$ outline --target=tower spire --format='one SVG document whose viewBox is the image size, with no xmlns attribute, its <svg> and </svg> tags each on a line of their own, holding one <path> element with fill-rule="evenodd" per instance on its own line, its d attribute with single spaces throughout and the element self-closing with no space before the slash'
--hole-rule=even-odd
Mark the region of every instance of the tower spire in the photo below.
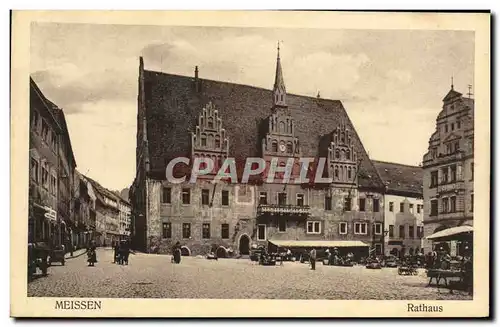
<svg viewBox="0 0 500 327">
<path fill-rule="evenodd" d="M 451 90 L 454 90 L 454 83 L 453 74 L 451 77 Z"/>
<path fill-rule="evenodd" d="M 280 59 L 280 50 L 279 43 L 278 41 L 277 52 L 277 62 L 276 67 L 275 80 L 273 90 L 273 105 L 274 107 L 278 106 L 282 107 L 286 107 L 286 89 L 283 76 L 281 64 Z"/>
</svg>

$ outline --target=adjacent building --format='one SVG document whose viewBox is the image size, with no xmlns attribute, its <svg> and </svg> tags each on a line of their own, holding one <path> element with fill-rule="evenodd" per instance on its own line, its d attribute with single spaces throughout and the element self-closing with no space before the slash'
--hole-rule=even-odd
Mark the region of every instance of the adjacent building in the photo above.
<svg viewBox="0 0 500 327">
<path fill-rule="evenodd" d="M 142 57 L 139 66 L 136 165 L 136 176 L 130 192 L 134 224 L 132 240 L 137 248 L 148 251 L 168 252 L 175 242 L 180 241 L 185 254 L 203 254 L 215 248 L 222 254 L 232 250 L 243 255 L 248 253 L 250 248 L 259 244 L 292 248 L 338 246 L 363 255 L 368 255 L 369 248 L 382 255 L 384 241 L 383 224 L 384 207 L 383 194 L 385 187 L 363 146 L 343 106 L 341 101 L 287 94 L 280 58 L 278 53 L 273 90 L 199 78 L 198 66 L 193 77 L 181 76 L 145 70 Z M 241 177 L 245 159 L 249 157 L 263 158 L 269 165 L 271 158 L 277 158 L 281 167 L 290 157 L 296 163 L 303 157 L 326 160 L 325 168 L 319 175 L 333 178 L 333 183 L 284 184 L 279 174 L 273 183 L 268 183 L 264 174 L 251 179 L 246 183 L 212 183 L 214 174 L 198 178 L 196 183 L 169 184 L 164 171 L 170 160 L 180 156 L 189 158 L 210 157 L 216 162 L 215 173 L 226 158 L 236 158 L 239 179 Z M 295 164 L 292 176 L 299 174 L 299 167 Z"/>
<path fill-rule="evenodd" d="M 131 213 L 131 206 L 129 202 L 121 197 L 121 195 L 117 194 L 119 198 L 119 216 L 118 220 L 119 224 L 119 231 L 120 239 L 127 239 L 130 237 Z"/>
<path fill-rule="evenodd" d="M 94 193 L 92 185 L 86 178 L 86 177 L 77 171 L 75 171 L 74 191 L 75 197 L 74 205 L 75 227 L 76 227 L 72 232 L 72 243 L 74 248 L 82 248 L 87 246 L 89 242 L 95 238 L 96 224 L 96 197 Z"/>
<path fill-rule="evenodd" d="M 424 209 L 424 234 L 428 236 L 440 230 L 456 226 L 473 224 L 474 182 L 474 100 L 469 96 L 465 97 L 454 89 L 452 84 L 451 89 L 443 99 L 443 106 L 436 120 L 436 128 L 429 141 L 428 151 L 423 158 L 423 168 L 424 172 L 423 183 Z M 461 252 L 460 246 L 456 243 L 442 244 L 450 249 L 452 255 Z M 424 247 L 426 252 L 432 250 L 432 243 L 426 240 Z"/>
<path fill-rule="evenodd" d="M 85 177 L 90 183 L 96 198 L 95 203 L 95 226 L 94 238 L 99 246 L 111 246 L 112 243 L 123 239 L 127 239 L 130 237 L 131 209 L 129 202 L 125 200 L 118 194 L 104 187 L 92 178 L 85 176 Z"/>
<path fill-rule="evenodd" d="M 30 175 L 29 196 L 29 221 L 28 236 L 29 242 L 39 242 L 43 241 L 55 244 L 61 243 L 61 228 L 58 215 L 59 203 L 59 180 L 60 176 L 59 169 L 59 145 L 62 128 L 54 113 L 52 105 L 45 97 L 34 81 L 30 77 L 30 123 L 29 156 L 30 163 L 29 170 Z"/>
<path fill-rule="evenodd" d="M 423 249 L 423 218 L 424 214 L 423 203 L 423 169 L 419 166 L 413 166 L 373 160 L 375 166 L 385 185 L 384 204 L 384 254 L 402 257 L 407 254 L 412 255 L 416 253 L 420 253 Z"/>
<path fill-rule="evenodd" d="M 30 241 L 44 241 L 54 245 L 67 244 L 71 235 L 70 231 L 74 224 L 72 208 L 74 204 L 73 183 L 76 161 L 73 153 L 64 113 L 59 107 L 46 98 L 30 76 L 30 187 L 29 196 L 30 200 L 29 237 Z"/>
</svg>

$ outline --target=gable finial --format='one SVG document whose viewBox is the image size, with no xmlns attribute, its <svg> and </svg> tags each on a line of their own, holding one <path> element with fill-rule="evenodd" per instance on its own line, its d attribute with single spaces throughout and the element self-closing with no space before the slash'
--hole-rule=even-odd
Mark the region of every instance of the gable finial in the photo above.
<svg viewBox="0 0 500 327">
<path fill-rule="evenodd" d="M 453 75 L 451 75 L 451 90 L 454 90 L 454 82 Z"/>
</svg>

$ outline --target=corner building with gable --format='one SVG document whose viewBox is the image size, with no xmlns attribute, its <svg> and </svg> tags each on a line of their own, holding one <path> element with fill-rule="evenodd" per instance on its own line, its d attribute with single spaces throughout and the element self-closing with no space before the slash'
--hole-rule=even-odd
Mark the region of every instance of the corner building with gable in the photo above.
<svg viewBox="0 0 500 327">
<path fill-rule="evenodd" d="M 341 102 L 334 100 L 288 94 L 278 52 L 273 90 L 199 78 L 197 66 L 193 77 L 181 76 L 145 70 L 142 57 L 139 64 L 136 165 L 136 176 L 130 191 L 133 221 L 133 245 L 139 250 L 169 253 L 173 244 L 180 241 L 184 255 L 205 254 L 215 248 L 220 257 L 230 250 L 237 254 L 247 255 L 252 246 L 265 245 L 296 249 L 338 247 L 340 251 L 354 252 L 358 256 L 367 256 L 370 250 L 381 253 L 384 240 L 384 185 L 366 152 Z M 282 183 L 283 174 L 278 173 L 272 183 L 267 183 L 267 171 L 272 158 L 277 158 L 280 166 L 285 166 L 288 159 L 293 158 L 292 180 L 300 174 L 299 160 L 304 157 L 325 158 L 325 166 L 320 175 L 333 178 L 333 183 Z M 189 157 L 192 163 L 195 157 L 209 157 L 215 160 L 214 174 L 199 177 L 195 184 L 188 183 L 172 184 L 167 181 L 165 172 L 168 162 L 177 157 Z M 263 158 L 268 165 L 262 176 L 252 176 L 247 184 L 222 182 L 212 183 L 215 174 L 226 158 L 236 158 L 238 177 L 241 181 L 245 160 L 250 157 Z M 312 180 L 314 173 L 307 173 Z"/>
<path fill-rule="evenodd" d="M 474 180 L 474 100 L 470 97 L 465 97 L 454 89 L 453 83 L 450 90 L 444 98 L 442 108 L 436 120 L 436 128 L 429 140 L 428 152 L 423 155 L 423 163 L 424 231 L 426 236 L 448 228 L 465 225 L 473 226 Z M 451 252 L 453 256 L 462 252 L 463 243 L 449 242 L 441 245 Z M 426 253 L 433 250 L 433 243 L 425 239 L 424 246 Z"/>
</svg>

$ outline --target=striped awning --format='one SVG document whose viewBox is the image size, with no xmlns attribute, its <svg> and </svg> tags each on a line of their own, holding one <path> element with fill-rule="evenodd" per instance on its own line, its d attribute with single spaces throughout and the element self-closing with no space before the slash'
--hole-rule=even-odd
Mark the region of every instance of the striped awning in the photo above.
<svg viewBox="0 0 500 327">
<path fill-rule="evenodd" d="M 299 247 L 322 248 L 345 247 L 369 247 L 369 245 L 361 241 L 349 240 L 301 240 L 303 241 L 297 240 L 269 240 L 269 242 L 279 247 Z"/>
</svg>

